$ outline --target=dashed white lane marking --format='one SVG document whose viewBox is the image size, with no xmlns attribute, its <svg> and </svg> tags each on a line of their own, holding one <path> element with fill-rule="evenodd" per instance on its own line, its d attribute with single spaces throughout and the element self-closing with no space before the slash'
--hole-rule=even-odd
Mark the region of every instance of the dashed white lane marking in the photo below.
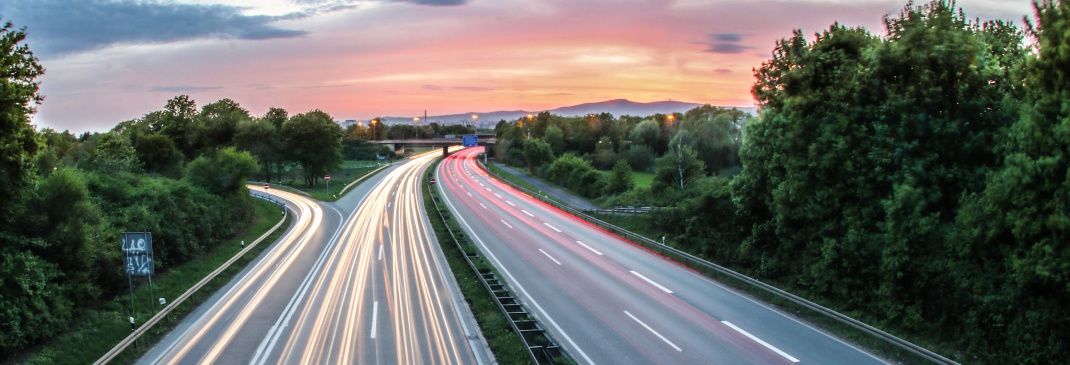
<svg viewBox="0 0 1070 365">
<path fill-rule="evenodd" d="M 796 363 L 800 362 L 799 360 L 779 349 L 771 345 L 757 337 L 742 329 L 727 321 L 720 321 L 725 325 L 749 338 L 765 347 L 783 357 L 791 362 Z"/>
<path fill-rule="evenodd" d="M 514 207 L 516 207 L 516 204 L 510 201 L 506 201 L 508 204 Z"/>
<path fill-rule="evenodd" d="M 522 209 L 521 211 L 525 214 L 529 216 L 529 217 L 533 217 L 535 216 L 531 213 L 527 211 Z"/>
<path fill-rule="evenodd" d="M 682 349 L 669 340 L 633 315 L 629 312 L 625 310 L 624 313 L 632 319 L 666 343 L 677 351 L 682 353 Z"/>
<path fill-rule="evenodd" d="M 377 328 L 377 319 L 378 305 L 378 301 L 374 301 L 373 304 L 373 313 L 371 327 L 370 332 L 370 336 L 371 340 L 376 338 Z"/>
<path fill-rule="evenodd" d="M 503 219 L 500 219 L 501 223 L 502 223 L 506 226 L 511 229 L 514 227 L 512 226 Z"/>
<path fill-rule="evenodd" d="M 652 285 L 658 288 L 664 292 L 669 294 L 673 294 L 673 291 L 670 290 L 654 281 L 639 273 L 633 270 L 630 270 L 631 273 Z"/>
<path fill-rule="evenodd" d="M 539 251 L 559 266 L 562 265 L 561 262 L 560 262 L 553 257 L 542 249 L 540 247 Z"/>
<path fill-rule="evenodd" d="M 553 230 L 559 233 L 563 232 L 557 228 L 553 226 L 548 223 L 544 222 L 543 224 Z"/>
<path fill-rule="evenodd" d="M 482 208 L 486 210 L 487 209 L 489 208 L 482 203 L 479 203 L 479 204 Z"/>
<path fill-rule="evenodd" d="M 581 241 L 576 240 L 578 241 L 575 242 L 582 246 L 596 254 L 601 256 L 603 253 L 595 249 Z"/>
</svg>

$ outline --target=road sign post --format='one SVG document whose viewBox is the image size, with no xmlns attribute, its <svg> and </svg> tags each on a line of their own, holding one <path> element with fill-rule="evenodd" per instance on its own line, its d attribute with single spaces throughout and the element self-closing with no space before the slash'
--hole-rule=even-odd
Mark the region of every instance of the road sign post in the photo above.
<svg viewBox="0 0 1070 365">
<path fill-rule="evenodd" d="M 151 278 L 154 273 L 154 264 L 152 246 L 152 237 L 150 232 L 124 232 L 122 238 L 122 250 L 124 257 L 124 265 L 127 276 L 130 293 L 131 309 L 131 318 L 136 317 L 136 311 L 134 305 L 132 278 L 135 276 L 143 276 L 148 277 L 150 293 L 150 298 L 152 298 Z"/>
<path fill-rule="evenodd" d="M 331 177 L 329 174 L 324 176 L 324 181 L 325 179 L 326 183 L 327 194 L 330 194 L 329 185 L 330 179 L 331 181 Z"/>
</svg>

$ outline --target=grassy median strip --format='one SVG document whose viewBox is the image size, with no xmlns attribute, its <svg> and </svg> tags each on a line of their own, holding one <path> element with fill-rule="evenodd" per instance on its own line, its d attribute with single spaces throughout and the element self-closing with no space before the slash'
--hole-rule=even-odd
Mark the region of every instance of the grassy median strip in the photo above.
<svg viewBox="0 0 1070 365">
<path fill-rule="evenodd" d="M 470 269 L 464 258 L 465 253 L 452 242 L 445 223 L 436 212 L 436 208 L 425 185 L 423 190 L 424 204 L 436 236 L 444 253 L 451 271 L 456 279 L 464 297 L 473 313 L 492 352 L 500 364 L 528 364 L 532 363 L 524 344 L 510 326 L 508 318 L 503 314 L 479 280 L 477 272 Z M 480 268 L 491 268 L 491 265 L 480 257 L 472 260 Z M 467 250 L 478 250 L 473 246 L 467 243 Z M 427 171 L 434 171 L 436 165 Z M 454 227 L 456 232 L 460 227 Z"/>
<path fill-rule="evenodd" d="M 95 361 L 130 334 L 131 330 L 128 320 L 130 313 L 130 294 L 124 294 L 93 310 L 89 310 L 68 332 L 34 350 L 19 361 L 29 364 L 88 364 Z M 143 323 L 164 307 L 157 300 L 161 297 L 171 300 L 183 293 L 242 249 L 240 242 L 250 243 L 277 224 L 283 215 L 279 206 L 254 198 L 255 214 L 253 220 L 244 233 L 213 248 L 200 257 L 173 268 L 153 279 L 152 295 L 143 281 L 133 292 L 137 324 Z M 287 216 L 286 221 L 277 230 L 186 301 L 139 339 L 137 343 L 118 356 L 113 363 L 132 363 L 173 328 L 189 313 L 221 287 L 287 230 L 291 219 Z"/>
</svg>

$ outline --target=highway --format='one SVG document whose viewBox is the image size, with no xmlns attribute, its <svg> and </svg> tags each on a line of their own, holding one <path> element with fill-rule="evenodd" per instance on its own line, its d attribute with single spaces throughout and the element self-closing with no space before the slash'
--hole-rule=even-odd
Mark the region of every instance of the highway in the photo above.
<svg viewBox="0 0 1070 365">
<path fill-rule="evenodd" d="M 321 203 L 295 193 L 249 185 L 256 194 L 267 194 L 284 202 L 294 214 L 294 224 L 276 243 L 184 320 L 180 325 L 138 361 L 147 364 L 239 363 L 262 364 L 266 363 L 459 364 L 491 363 L 492 357 L 450 273 L 425 215 L 419 188 L 420 176 L 441 152 L 435 151 L 396 164 L 364 182 L 336 203 Z"/>
<path fill-rule="evenodd" d="M 848 343 L 724 286 L 681 265 L 533 198 L 489 176 L 475 160 L 482 147 L 465 149 L 450 156 L 435 171 L 440 191 L 459 223 L 502 274 L 516 295 L 568 353 L 580 364 L 881 364 L 886 362 Z"/>
</svg>

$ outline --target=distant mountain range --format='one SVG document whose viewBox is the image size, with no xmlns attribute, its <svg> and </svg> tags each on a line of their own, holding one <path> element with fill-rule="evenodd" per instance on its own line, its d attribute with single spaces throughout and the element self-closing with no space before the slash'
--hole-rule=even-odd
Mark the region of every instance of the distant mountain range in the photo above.
<svg viewBox="0 0 1070 365">
<path fill-rule="evenodd" d="M 685 112 L 703 104 L 677 101 L 636 102 L 624 99 L 615 99 L 606 101 L 586 103 L 546 110 L 552 114 L 564 116 L 581 116 L 589 114 L 597 114 L 605 112 L 618 116 L 626 115 L 639 116 L 647 116 L 659 113 L 672 113 Z M 444 115 L 431 115 L 427 117 L 428 121 L 443 124 L 454 124 L 470 122 L 474 114 L 478 116 L 477 122 L 481 126 L 492 126 L 501 120 L 514 120 L 530 114 L 536 114 L 541 111 L 510 110 L 510 111 L 474 112 Z M 387 117 L 381 118 L 386 124 L 393 124 L 412 123 L 413 119 L 409 117 Z M 756 109 L 752 107 L 736 107 L 751 114 L 756 114 Z"/>
</svg>

